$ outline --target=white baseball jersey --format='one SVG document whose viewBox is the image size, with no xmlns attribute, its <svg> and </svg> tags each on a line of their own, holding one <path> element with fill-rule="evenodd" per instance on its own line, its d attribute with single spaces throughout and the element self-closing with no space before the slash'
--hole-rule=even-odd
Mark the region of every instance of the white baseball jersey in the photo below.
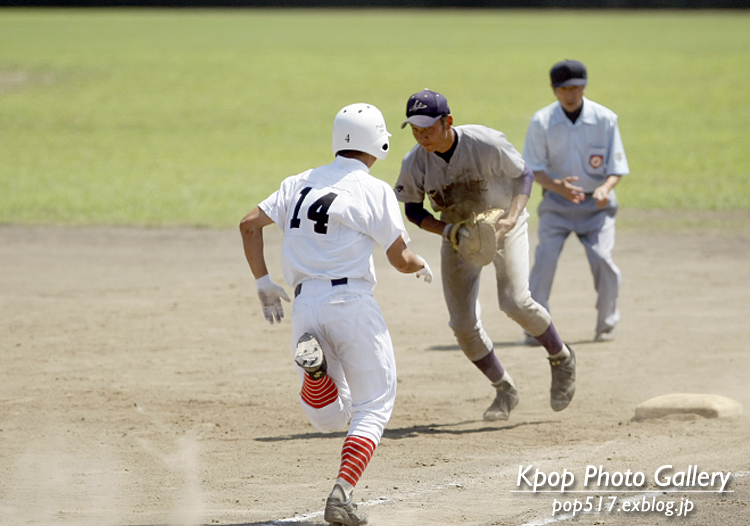
<svg viewBox="0 0 750 526">
<path fill-rule="evenodd" d="M 590 193 L 603 184 L 608 175 L 625 175 L 630 173 L 619 130 L 617 115 L 607 108 L 584 97 L 582 112 L 574 125 L 565 114 L 559 102 L 552 103 L 535 113 L 531 120 L 526 136 L 523 157 L 533 171 L 543 171 L 555 180 L 571 176 L 579 177 L 576 185 L 582 187 L 585 193 Z"/>
<path fill-rule="evenodd" d="M 502 132 L 480 125 L 453 126 L 458 138 L 458 143 L 449 163 L 434 153 L 428 152 L 418 144 L 404 157 L 395 190 L 399 201 L 421 203 L 427 194 L 434 209 L 443 213 L 448 222 L 456 222 L 470 217 L 471 212 L 479 213 L 493 207 L 509 210 L 513 194 L 514 180 L 522 175 L 525 165 L 523 158 Z"/>
<path fill-rule="evenodd" d="M 258 205 L 285 233 L 281 252 L 284 280 L 292 287 L 307 279 L 364 279 L 375 285 L 376 280 L 372 255 L 376 243 L 387 249 L 401 235 L 408 244 L 409 239 L 393 190 L 384 182 L 370 175 L 367 166 L 360 161 L 338 156 L 334 162 L 285 179 L 279 189 Z"/>
</svg>

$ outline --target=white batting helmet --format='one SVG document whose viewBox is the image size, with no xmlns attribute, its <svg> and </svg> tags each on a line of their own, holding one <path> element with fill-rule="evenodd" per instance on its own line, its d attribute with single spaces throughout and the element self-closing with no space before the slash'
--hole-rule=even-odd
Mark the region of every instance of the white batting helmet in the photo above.
<svg viewBox="0 0 750 526">
<path fill-rule="evenodd" d="M 333 122 L 332 148 L 334 155 L 339 151 L 352 150 L 364 152 L 372 155 L 381 160 L 386 158 L 389 150 L 389 139 L 391 135 L 387 130 L 383 115 L 375 106 L 364 103 L 357 103 L 342 108 L 337 114 Z"/>
</svg>

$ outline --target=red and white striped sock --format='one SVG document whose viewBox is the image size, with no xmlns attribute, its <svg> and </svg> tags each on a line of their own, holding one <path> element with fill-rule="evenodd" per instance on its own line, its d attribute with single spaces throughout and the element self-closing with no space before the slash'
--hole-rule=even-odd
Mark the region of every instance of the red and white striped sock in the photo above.
<svg viewBox="0 0 750 526">
<path fill-rule="evenodd" d="M 339 395 L 337 387 L 330 377 L 326 375 L 316 381 L 305 374 L 300 396 L 306 404 L 316 409 L 319 409 L 337 401 Z"/>
<path fill-rule="evenodd" d="M 376 447 L 375 443 L 371 440 L 364 437 L 351 435 L 346 438 L 342 448 L 341 463 L 338 478 L 343 480 L 350 484 L 352 488 L 356 485 L 358 481 L 372 457 Z"/>
</svg>

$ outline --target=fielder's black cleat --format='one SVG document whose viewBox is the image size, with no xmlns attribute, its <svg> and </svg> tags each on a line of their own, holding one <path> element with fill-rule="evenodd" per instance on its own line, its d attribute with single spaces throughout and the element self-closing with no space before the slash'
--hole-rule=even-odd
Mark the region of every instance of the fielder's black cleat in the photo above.
<svg viewBox="0 0 750 526">
<path fill-rule="evenodd" d="M 576 387 L 576 360 L 574 351 L 568 345 L 570 355 L 566 358 L 555 358 L 549 357 L 552 378 L 551 378 L 550 401 L 551 408 L 555 411 L 560 411 L 566 408 L 571 401 L 575 393 Z"/>
<path fill-rule="evenodd" d="M 362 512 L 357 511 L 357 506 L 353 504 L 351 494 L 348 500 L 344 500 L 344 490 L 337 484 L 328 498 L 326 502 L 324 513 L 324 520 L 336 526 L 363 526 L 368 525 L 367 515 Z"/>
<path fill-rule="evenodd" d="M 313 334 L 309 333 L 304 333 L 298 341 L 294 359 L 296 364 L 305 370 L 311 379 L 318 380 L 327 374 L 327 365 L 321 345 Z"/>
</svg>

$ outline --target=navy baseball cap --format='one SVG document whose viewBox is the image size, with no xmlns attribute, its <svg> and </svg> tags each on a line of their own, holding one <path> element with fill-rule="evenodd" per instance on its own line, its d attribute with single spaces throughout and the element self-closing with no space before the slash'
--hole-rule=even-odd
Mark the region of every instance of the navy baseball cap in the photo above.
<svg viewBox="0 0 750 526">
<path fill-rule="evenodd" d="M 587 83 L 587 70 L 583 63 L 573 60 L 564 60 L 554 65 L 550 71 L 550 75 L 553 88 L 569 86 L 585 86 Z"/>
<path fill-rule="evenodd" d="M 426 89 L 412 95 L 407 102 L 406 113 L 407 118 L 401 125 L 402 130 L 408 124 L 423 128 L 427 128 L 431 126 L 439 119 L 443 116 L 451 114 L 446 98 L 439 93 Z"/>
</svg>

